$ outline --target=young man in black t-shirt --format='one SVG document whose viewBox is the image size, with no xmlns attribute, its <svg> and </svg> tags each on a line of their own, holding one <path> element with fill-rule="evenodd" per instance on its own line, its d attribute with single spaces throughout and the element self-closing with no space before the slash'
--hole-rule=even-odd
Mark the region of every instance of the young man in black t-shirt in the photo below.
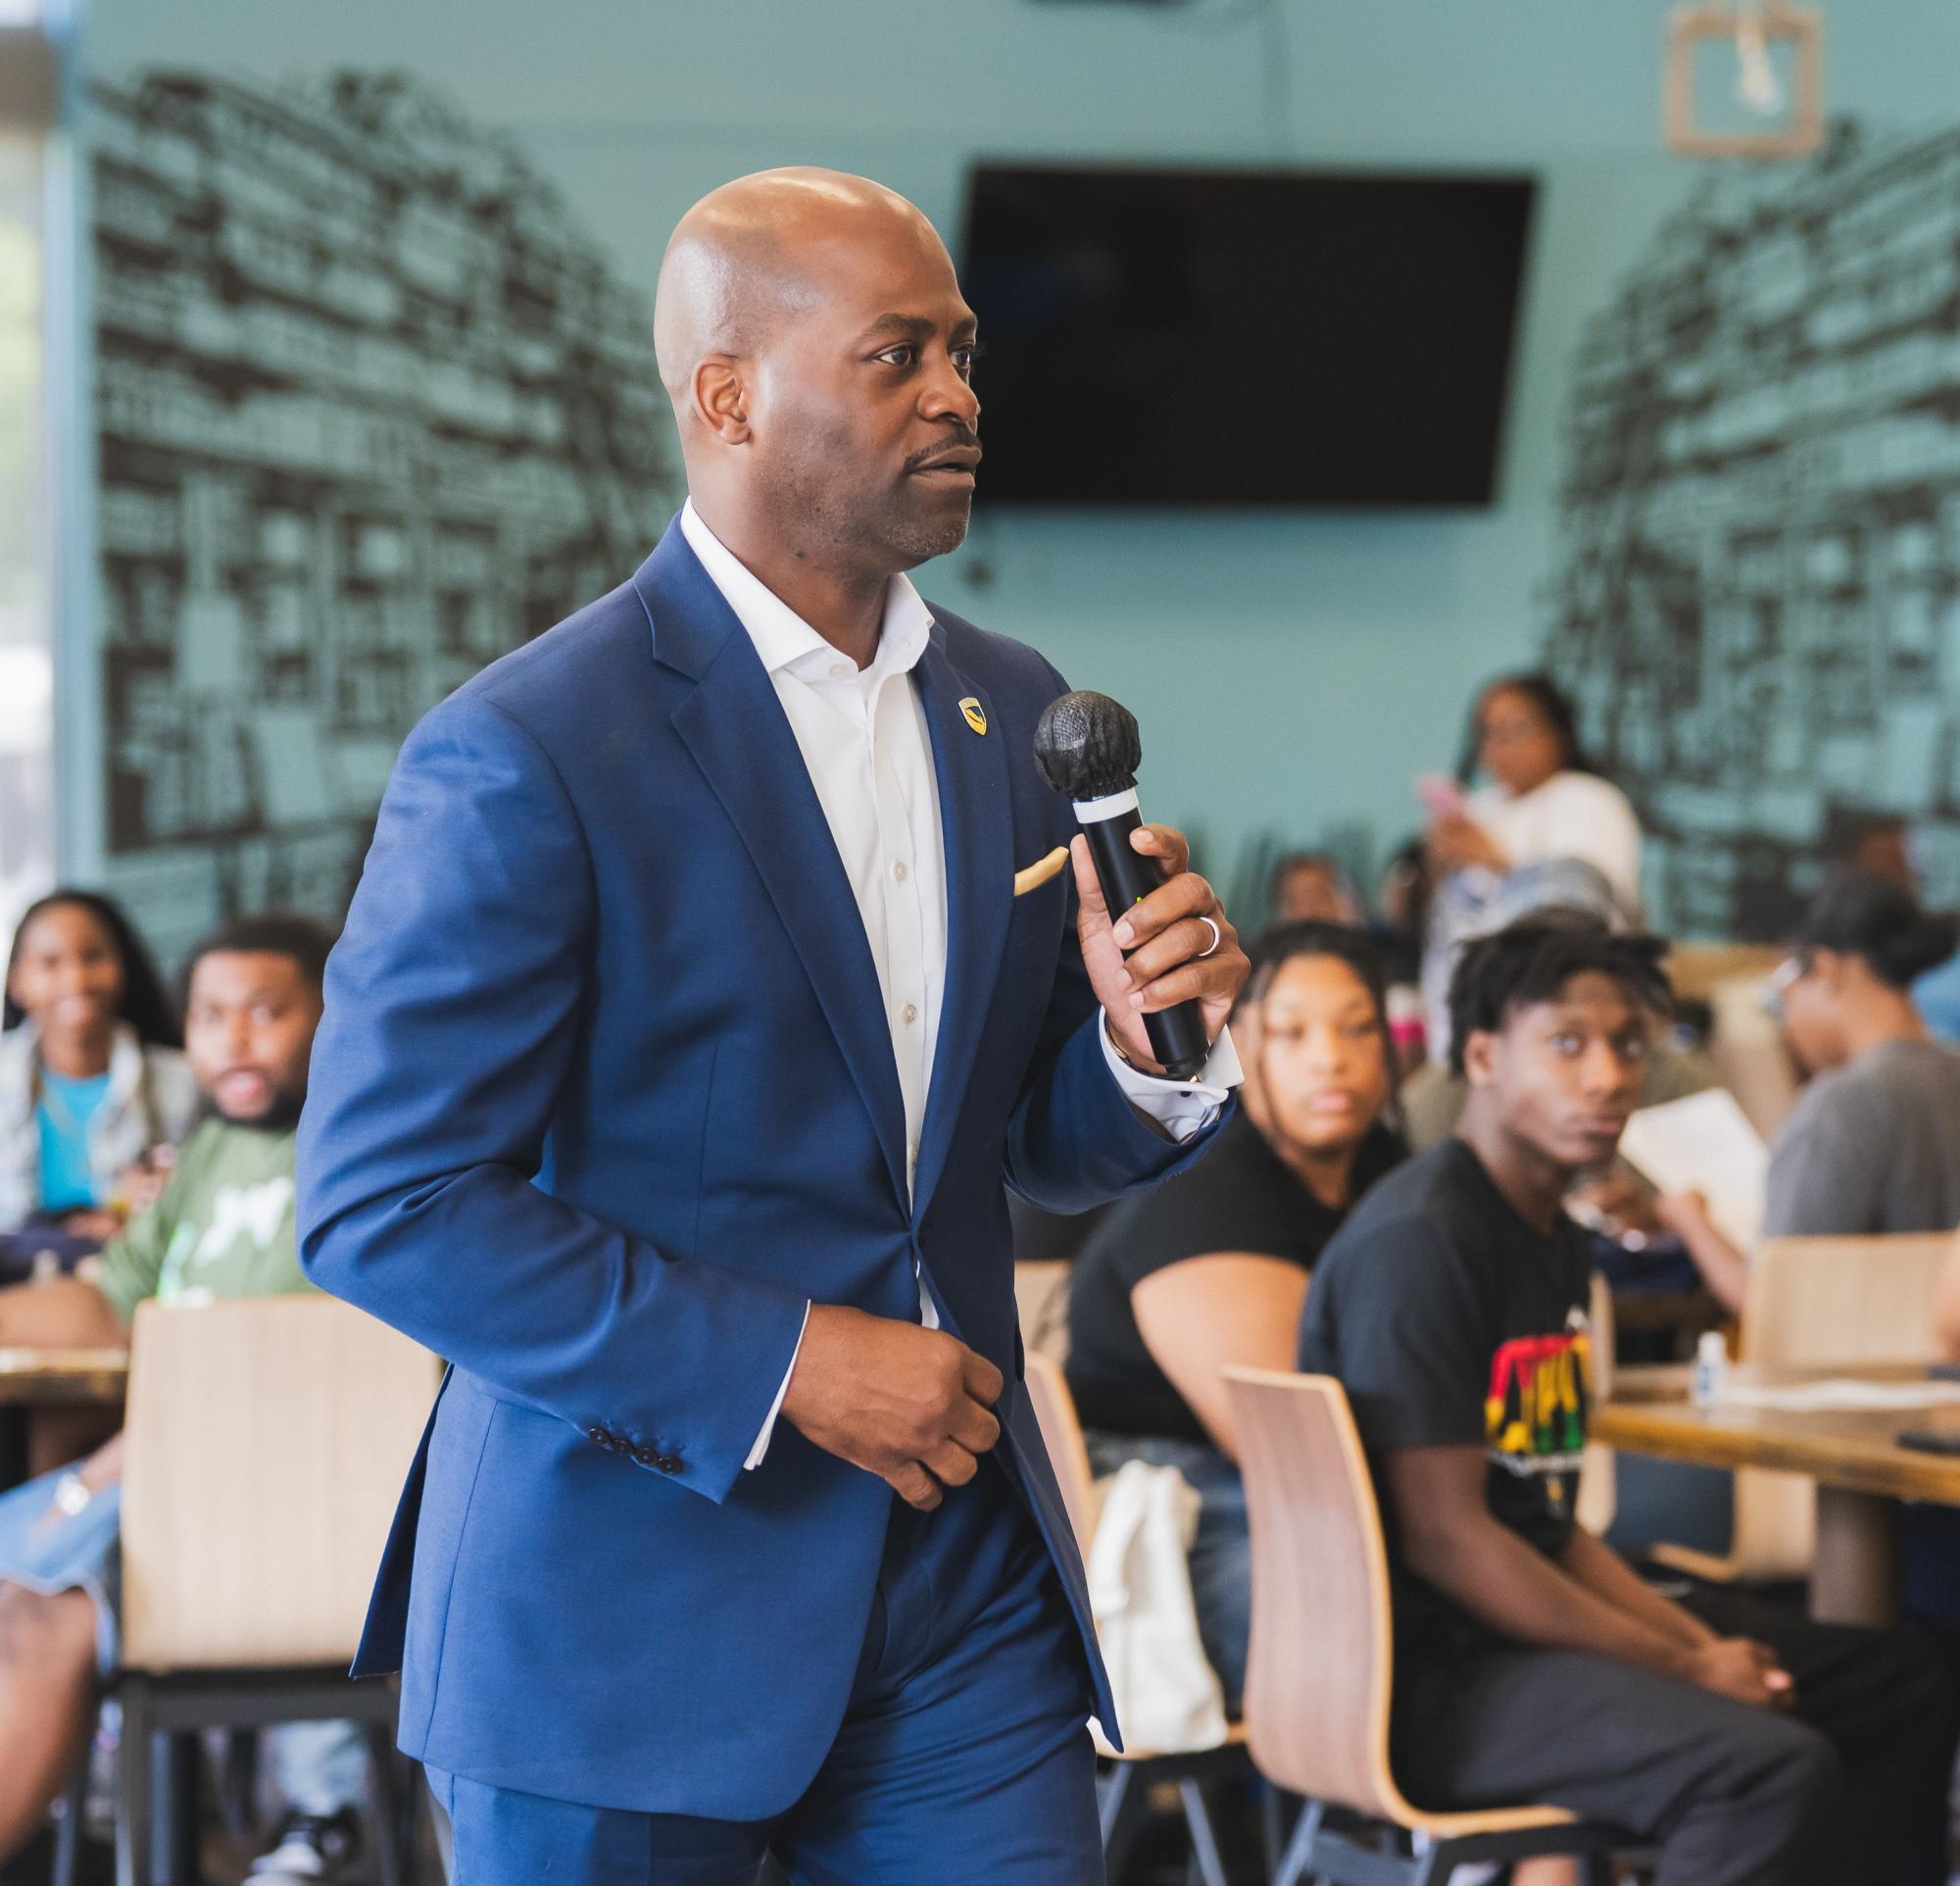
<svg viewBox="0 0 1960 1886">
<path fill-rule="evenodd" d="M 1301 1367 L 1343 1381 L 1371 1462 L 1390 1546 L 1396 1627 L 1395 1764 L 1411 1797 L 1437 1809 L 1547 1801 L 1659 1846 L 1658 1886 L 1759 1886 L 1806 1880 L 1900 1886 L 1919 1849 L 1936 1846 L 1955 1734 L 1954 1700 L 1935 1658 L 1904 1635 L 1820 1625 L 1734 1592 L 1696 1591 L 1679 1605 L 1659 1595 L 1572 1517 L 1587 1421 L 1589 1263 L 1583 1239 L 1561 1207 L 1576 1178 L 1610 1156 L 1639 1095 L 1651 1017 L 1668 1000 L 1659 941 L 1544 918 L 1516 924 L 1466 951 L 1451 986 L 1452 1055 L 1472 1093 L 1457 1136 L 1378 1184 L 1325 1252 L 1302 1324 Z"/>
</svg>

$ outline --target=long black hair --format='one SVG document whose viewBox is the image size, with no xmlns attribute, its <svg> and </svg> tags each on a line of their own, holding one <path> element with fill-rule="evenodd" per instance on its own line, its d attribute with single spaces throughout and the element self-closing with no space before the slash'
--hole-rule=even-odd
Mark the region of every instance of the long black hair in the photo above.
<svg viewBox="0 0 1960 1886">
<path fill-rule="evenodd" d="M 1297 958 L 1329 957 L 1345 963 L 1355 974 L 1368 993 L 1385 1043 L 1390 1039 L 1386 968 L 1378 946 L 1366 929 L 1315 919 L 1303 919 L 1271 924 L 1253 939 L 1248 952 L 1251 969 L 1239 999 L 1240 1006 L 1261 1002 L 1282 968 Z"/>
<path fill-rule="evenodd" d="M 1960 918 L 1949 913 L 1928 912 L 1910 890 L 1870 872 L 1845 875 L 1822 891 L 1810 906 L 1799 926 L 1794 945 L 1805 956 L 1821 948 L 1861 959 L 1886 985 L 1903 992 L 1925 972 L 1951 959 L 1960 947 Z"/>
<path fill-rule="evenodd" d="M 1479 771 L 1483 708 L 1494 694 L 1504 691 L 1525 697 L 1547 724 L 1560 746 L 1560 769 L 1599 775 L 1600 770 L 1584 749 L 1575 704 L 1549 672 L 1539 670 L 1501 674 L 1484 684 L 1473 701 L 1458 768 L 1458 779 L 1467 786 Z"/>
<path fill-rule="evenodd" d="M 145 1045 L 172 1048 L 181 1047 L 180 1019 L 150 953 L 125 914 L 112 900 L 95 892 L 64 887 L 45 895 L 27 908 L 15 931 L 8 958 L 4 1001 L 0 1003 L 0 1028 L 11 1031 L 26 1017 L 12 994 L 12 983 L 25 934 L 35 919 L 52 910 L 66 906 L 86 911 L 109 935 L 121 965 L 122 987 L 119 1013 Z"/>
</svg>

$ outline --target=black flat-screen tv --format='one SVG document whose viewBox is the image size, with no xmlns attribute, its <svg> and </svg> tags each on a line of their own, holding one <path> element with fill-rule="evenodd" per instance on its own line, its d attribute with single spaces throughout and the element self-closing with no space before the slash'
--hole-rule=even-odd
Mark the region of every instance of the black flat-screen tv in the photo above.
<svg viewBox="0 0 1960 1886">
<path fill-rule="evenodd" d="M 1491 503 L 1494 489 L 1535 185 L 1530 176 L 981 166 L 970 174 L 964 221 L 961 286 L 980 319 L 981 497 L 1012 504 L 1469 507 Z"/>
</svg>

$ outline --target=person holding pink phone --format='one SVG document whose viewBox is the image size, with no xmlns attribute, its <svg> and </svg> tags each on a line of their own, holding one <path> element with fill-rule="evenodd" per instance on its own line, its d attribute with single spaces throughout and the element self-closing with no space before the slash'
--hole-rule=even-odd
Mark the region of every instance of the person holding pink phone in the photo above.
<svg viewBox="0 0 1960 1886">
<path fill-rule="evenodd" d="M 1480 773 L 1486 783 L 1472 794 L 1445 775 L 1424 775 L 1416 789 L 1429 816 L 1428 844 L 1434 864 L 1443 871 L 1482 869 L 1502 877 L 1529 866 L 1568 859 L 1591 865 L 1602 874 L 1629 920 L 1641 914 L 1641 828 L 1630 802 L 1583 755 L 1573 705 L 1550 676 L 1540 671 L 1502 675 L 1484 688 L 1473 715 L 1464 776 Z"/>
</svg>

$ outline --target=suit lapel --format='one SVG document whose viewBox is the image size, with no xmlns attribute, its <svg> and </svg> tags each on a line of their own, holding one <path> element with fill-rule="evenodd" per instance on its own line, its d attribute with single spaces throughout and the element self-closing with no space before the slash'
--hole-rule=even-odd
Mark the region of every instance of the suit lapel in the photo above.
<svg viewBox="0 0 1960 1886">
<path fill-rule="evenodd" d="M 915 673 L 930 734 L 939 791 L 948 885 L 948 961 L 931 1084 L 914 1185 L 914 1213 L 922 1213 L 945 1165 L 995 988 L 1012 907 L 1012 831 L 1005 736 L 984 689 L 956 670 L 946 654 L 943 629 L 935 626 Z M 977 702 L 987 732 L 977 734 L 961 711 L 962 698 Z"/>
<path fill-rule="evenodd" d="M 741 837 L 803 965 L 870 1115 L 898 1196 L 906 1198 L 904 1109 L 877 975 L 851 886 L 799 747 L 766 670 L 730 608 L 689 548 L 674 524 L 634 580 L 653 624 L 657 659 L 696 682 L 672 712 L 671 720 Z"/>
</svg>

